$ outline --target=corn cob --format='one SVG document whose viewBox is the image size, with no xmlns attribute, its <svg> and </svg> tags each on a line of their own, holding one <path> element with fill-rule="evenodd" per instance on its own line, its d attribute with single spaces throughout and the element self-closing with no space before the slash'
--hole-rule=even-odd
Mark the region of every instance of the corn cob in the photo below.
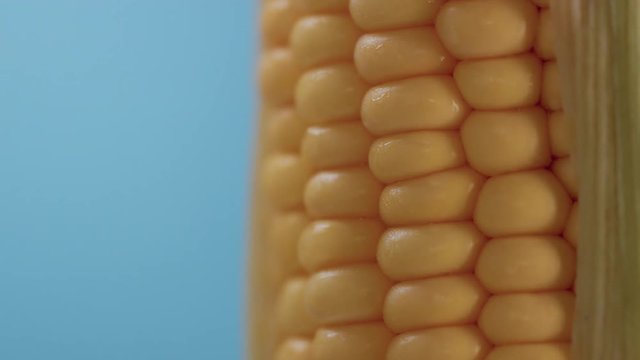
<svg viewBox="0 0 640 360">
<path fill-rule="evenodd" d="M 548 0 L 265 0 L 263 4 L 263 52 L 260 69 L 262 102 L 252 265 L 251 359 L 288 360 L 418 360 L 570 360 L 572 332 L 578 237 L 578 179 L 575 168 L 574 119 L 563 111 L 552 14 Z"/>
</svg>

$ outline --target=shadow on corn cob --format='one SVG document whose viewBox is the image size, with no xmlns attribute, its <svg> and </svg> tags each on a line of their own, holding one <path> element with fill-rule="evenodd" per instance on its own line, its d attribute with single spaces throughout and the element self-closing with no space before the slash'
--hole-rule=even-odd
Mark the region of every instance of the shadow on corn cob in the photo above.
<svg viewBox="0 0 640 360">
<path fill-rule="evenodd" d="M 263 51 L 260 62 L 262 107 L 259 129 L 250 284 L 250 358 L 254 360 L 564 360 L 640 360 L 635 337 L 640 334 L 637 304 L 640 292 L 638 229 L 638 130 L 637 9 L 633 1 L 485 0 L 265 0 L 262 4 Z"/>
</svg>

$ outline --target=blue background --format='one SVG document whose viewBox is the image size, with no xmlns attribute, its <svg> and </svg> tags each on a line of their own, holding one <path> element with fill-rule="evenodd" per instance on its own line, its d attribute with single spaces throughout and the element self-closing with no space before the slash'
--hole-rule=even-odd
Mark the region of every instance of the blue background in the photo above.
<svg viewBox="0 0 640 360">
<path fill-rule="evenodd" d="M 252 136 L 256 5 L 251 0 L 0 0 L 0 360 L 161 360 L 240 359 L 242 351 L 245 227 L 247 210 Z"/>
</svg>

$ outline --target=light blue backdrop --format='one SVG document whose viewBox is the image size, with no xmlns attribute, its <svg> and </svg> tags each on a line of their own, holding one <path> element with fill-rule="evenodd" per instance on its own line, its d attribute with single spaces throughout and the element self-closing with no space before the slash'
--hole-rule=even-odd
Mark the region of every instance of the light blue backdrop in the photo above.
<svg viewBox="0 0 640 360">
<path fill-rule="evenodd" d="M 253 110 L 253 82 L 255 4 L 249 0 L 0 0 L 0 360 L 231 360 L 241 358 L 242 342 L 244 224 L 247 211 Z"/>
</svg>

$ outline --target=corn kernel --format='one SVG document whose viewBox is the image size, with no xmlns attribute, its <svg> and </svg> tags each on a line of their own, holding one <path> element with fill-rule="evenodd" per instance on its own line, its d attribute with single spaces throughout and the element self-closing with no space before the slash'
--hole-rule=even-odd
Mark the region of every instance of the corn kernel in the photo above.
<svg viewBox="0 0 640 360">
<path fill-rule="evenodd" d="M 313 335 L 315 328 L 315 323 L 304 307 L 304 296 L 308 282 L 306 278 L 300 277 L 296 277 L 288 280 L 282 287 L 278 301 L 276 313 L 277 322 L 281 333 L 286 336 L 293 335 Z"/>
<path fill-rule="evenodd" d="M 391 343 L 388 351 L 387 360 L 479 360 L 483 359 L 489 349 L 489 345 L 480 332 L 475 326 L 457 326 L 455 327 L 445 327 L 405 333 L 397 336 Z"/>
<path fill-rule="evenodd" d="M 304 338 L 289 338 L 283 343 L 279 346 L 274 358 L 274 360 L 312 360 L 311 353 L 311 343 L 308 339 Z"/>
<path fill-rule="evenodd" d="M 574 250 L 561 238 L 553 236 L 522 236 L 509 238 L 498 238 L 490 240 L 483 249 L 478 260 L 475 273 L 486 289 L 493 293 L 502 293 L 532 291 L 563 290 L 570 287 L 574 279 L 576 262 Z"/>
<path fill-rule="evenodd" d="M 537 16 L 537 8 L 527 0 L 452 0 L 445 3 L 438 14 L 436 21 L 436 28 L 446 48 L 455 56 L 460 59 L 469 59 L 493 57 L 512 55 L 528 51 L 532 45 L 536 34 Z"/>
<path fill-rule="evenodd" d="M 309 123 L 315 124 L 355 119 L 360 116 L 360 106 L 367 87 L 363 80 L 359 76 L 352 64 L 337 64 L 308 71 L 301 76 L 296 86 L 295 93 L 296 110 L 301 118 Z"/>
<path fill-rule="evenodd" d="M 267 118 L 267 129 L 266 140 L 268 148 L 279 151 L 294 153 L 299 151 L 301 140 L 305 130 L 302 122 L 292 108 L 284 108 L 274 112 Z"/>
<path fill-rule="evenodd" d="M 391 341 L 392 334 L 383 323 L 370 323 L 366 324 L 350 325 L 338 327 L 320 328 L 316 334 L 312 344 L 312 352 L 314 360 L 385 360 L 385 356 L 388 343 Z"/>
<path fill-rule="evenodd" d="M 309 163 L 314 169 L 327 169 L 339 167 L 359 165 L 366 165 L 368 161 L 368 154 L 373 138 L 360 122 L 338 123 L 325 126 L 315 126 L 308 128 L 302 142 L 301 154 Z"/>
<path fill-rule="evenodd" d="M 306 308 L 315 320 L 321 324 L 336 324 L 378 320 L 382 318 L 382 311 L 385 296 L 391 285 L 389 281 L 375 264 L 362 264 L 321 271 L 312 275 L 309 281 L 305 297 Z"/>
<path fill-rule="evenodd" d="M 555 48 L 553 27 L 550 9 L 542 9 L 539 14 L 539 19 L 538 32 L 535 44 L 535 50 L 537 55 L 544 60 L 551 60 L 555 58 Z"/>
<path fill-rule="evenodd" d="M 298 256 L 302 266 L 310 272 L 332 267 L 364 262 L 376 262 L 376 252 L 378 240 L 383 231 L 383 226 L 380 222 L 373 220 L 358 220 L 325 220 L 312 222 L 303 232 L 300 238 L 298 248 Z"/>
<path fill-rule="evenodd" d="M 479 60 L 468 60 L 460 63 L 455 67 L 454 78 L 465 100 L 474 108 L 480 110 L 497 110 L 533 106 L 539 101 L 541 88 L 541 80 L 542 66 L 540 60 L 531 54 L 503 58 Z"/>
<path fill-rule="evenodd" d="M 498 175 L 504 173 L 532 169 L 546 166 L 551 162 L 545 112 L 539 108 L 528 108 L 530 109 L 497 112 L 489 111 L 473 111 L 462 125 L 461 134 L 463 143 L 470 165 L 478 171 L 486 175 Z"/>
<path fill-rule="evenodd" d="M 349 0 L 324 0 L 320 1 L 316 0 L 290 0 L 294 8 L 302 12 L 307 13 L 337 12 L 342 11 L 347 11 L 349 6 Z"/>
<path fill-rule="evenodd" d="M 577 201 L 573 203 L 567 222 L 563 235 L 573 246 L 576 246 L 578 242 L 578 228 L 579 214 L 578 216 L 579 210 L 579 204 Z"/>
<path fill-rule="evenodd" d="M 484 179 L 481 175 L 468 168 L 459 168 L 437 173 L 421 178 L 398 182 L 388 186 L 384 190 L 380 198 L 380 213 L 383 220 L 390 225 L 400 225 L 431 222 L 456 221 L 470 220 L 478 192 Z"/>
<path fill-rule="evenodd" d="M 432 24 L 440 7 L 445 0 L 397 0 L 393 1 L 383 0 L 350 0 L 350 12 L 356 23 L 362 28 L 369 31 L 392 29 Z"/>
<path fill-rule="evenodd" d="M 450 131 L 421 131 L 378 138 L 371 147 L 369 154 L 369 165 L 376 178 L 385 183 L 408 179 L 413 177 L 427 175 L 431 173 L 461 166 L 465 163 L 464 151 L 458 133 Z"/>
<path fill-rule="evenodd" d="M 274 251 L 278 260 L 282 265 L 284 271 L 288 274 L 292 274 L 302 270 L 297 254 L 298 250 L 298 243 L 303 230 L 307 224 L 308 220 L 304 212 L 297 212 L 292 212 L 277 214 L 271 221 L 268 237 L 269 248 Z"/>
<path fill-rule="evenodd" d="M 491 297 L 481 312 L 479 324 L 484 333 L 491 342 L 497 345 L 530 342 L 567 341 L 571 336 L 571 327 L 574 305 L 574 294 L 567 292 L 562 292 L 540 293 L 497 295 Z"/>
<path fill-rule="evenodd" d="M 269 51 L 264 54 L 260 64 L 260 75 L 261 93 L 266 102 L 270 102 L 277 105 L 288 104 L 293 101 L 294 91 L 294 87 L 300 76 L 300 70 L 296 65 L 290 50 L 283 48 L 278 48 Z"/>
<path fill-rule="evenodd" d="M 549 0 L 532 0 L 532 2 L 540 7 L 547 8 L 545 7 L 549 7 Z"/>
<path fill-rule="evenodd" d="M 362 108 L 362 120 L 366 128 L 374 134 L 379 135 L 415 130 L 456 129 L 464 118 L 468 111 L 468 107 L 461 96 L 451 76 L 426 76 L 393 82 L 371 88 L 364 97 Z"/>
<path fill-rule="evenodd" d="M 379 243 L 377 257 L 381 268 L 386 275 L 394 280 L 406 280 L 445 274 L 467 272 L 473 270 L 477 256 L 486 239 L 472 223 L 468 222 L 458 223 L 431 224 L 423 226 L 396 228 L 389 229 L 382 236 Z"/>
<path fill-rule="evenodd" d="M 308 166 L 299 156 L 292 154 L 274 154 L 265 160 L 263 174 L 263 179 L 265 192 L 276 206 L 282 208 L 292 208 L 302 205 L 303 194 L 305 185 L 310 173 Z"/>
<path fill-rule="evenodd" d="M 494 348 L 486 359 L 487 360 L 562 360 L 571 360 L 570 345 L 565 343 L 549 343 L 547 344 L 533 344 L 511 345 L 501 346 Z"/>
<path fill-rule="evenodd" d="M 308 181 L 304 194 L 304 202 L 307 210 L 310 215 L 317 218 L 336 217 L 375 217 L 378 213 L 378 198 L 383 186 L 374 178 L 367 168 L 355 168 L 351 169 L 319 172 Z"/>
<path fill-rule="evenodd" d="M 266 45 L 271 45 L 282 46 L 287 44 L 291 29 L 299 16 L 298 12 L 293 8 L 290 0 L 275 0 L 265 3 L 262 12 L 262 16 L 261 20 L 263 37 Z"/>
<path fill-rule="evenodd" d="M 574 144 L 574 132 L 575 134 L 574 124 L 571 118 L 565 116 L 564 111 L 559 111 L 549 114 L 549 128 L 552 152 L 555 157 L 562 157 L 570 155 L 572 153 Z"/>
<path fill-rule="evenodd" d="M 272 289 L 273 289 L 275 293 L 290 275 L 284 271 L 283 266 L 274 256 L 269 256 L 265 261 L 264 277 L 265 285 Z"/>
<path fill-rule="evenodd" d="M 544 64 L 543 71 L 541 104 L 546 109 L 552 111 L 561 110 L 562 106 L 557 62 L 551 61 Z"/>
<path fill-rule="evenodd" d="M 447 74 L 451 72 L 455 64 L 455 60 L 443 47 L 433 27 L 419 27 L 414 28 L 367 34 L 361 37 L 356 46 L 354 55 L 356 67 L 363 78 L 371 83 L 378 83 L 412 76 L 440 74 Z"/>
<path fill-rule="evenodd" d="M 552 164 L 552 170 L 556 176 L 560 181 L 563 185 L 569 194 L 573 199 L 577 198 L 578 190 L 578 180 L 574 165 L 571 157 L 565 157 L 557 160 Z"/>
<path fill-rule="evenodd" d="M 569 210 L 571 202 L 567 194 L 553 174 L 545 170 L 537 170 L 507 174 L 493 177 L 486 181 L 480 192 L 474 215 L 475 223 L 484 234 L 494 237 L 501 236 L 546 234 L 550 235 L 559 234 L 563 229 Z"/>
<path fill-rule="evenodd" d="M 465 163 L 464 152 L 459 137 L 456 132 L 442 131 L 421 131 L 384 137 L 375 141 L 371 147 L 369 155 L 369 166 L 378 179 L 386 183 L 407 179 L 461 166 Z"/>
<path fill-rule="evenodd" d="M 292 31 L 290 41 L 292 50 L 296 60 L 299 65 L 304 68 L 321 65 L 332 62 L 349 61 L 353 60 L 353 49 L 360 35 L 360 31 L 355 25 L 348 15 L 336 14 L 331 15 L 316 15 L 303 18 L 298 21 Z"/>
<path fill-rule="evenodd" d="M 388 293 L 384 306 L 384 321 L 394 332 L 401 332 L 428 327 L 449 325 L 471 323 L 476 320 L 479 311 L 486 298 L 486 294 L 482 287 L 472 275 L 462 275 L 458 276 L 446 276 L 428 279 L 403 282 L 395 285 Z"/>
</svg>

